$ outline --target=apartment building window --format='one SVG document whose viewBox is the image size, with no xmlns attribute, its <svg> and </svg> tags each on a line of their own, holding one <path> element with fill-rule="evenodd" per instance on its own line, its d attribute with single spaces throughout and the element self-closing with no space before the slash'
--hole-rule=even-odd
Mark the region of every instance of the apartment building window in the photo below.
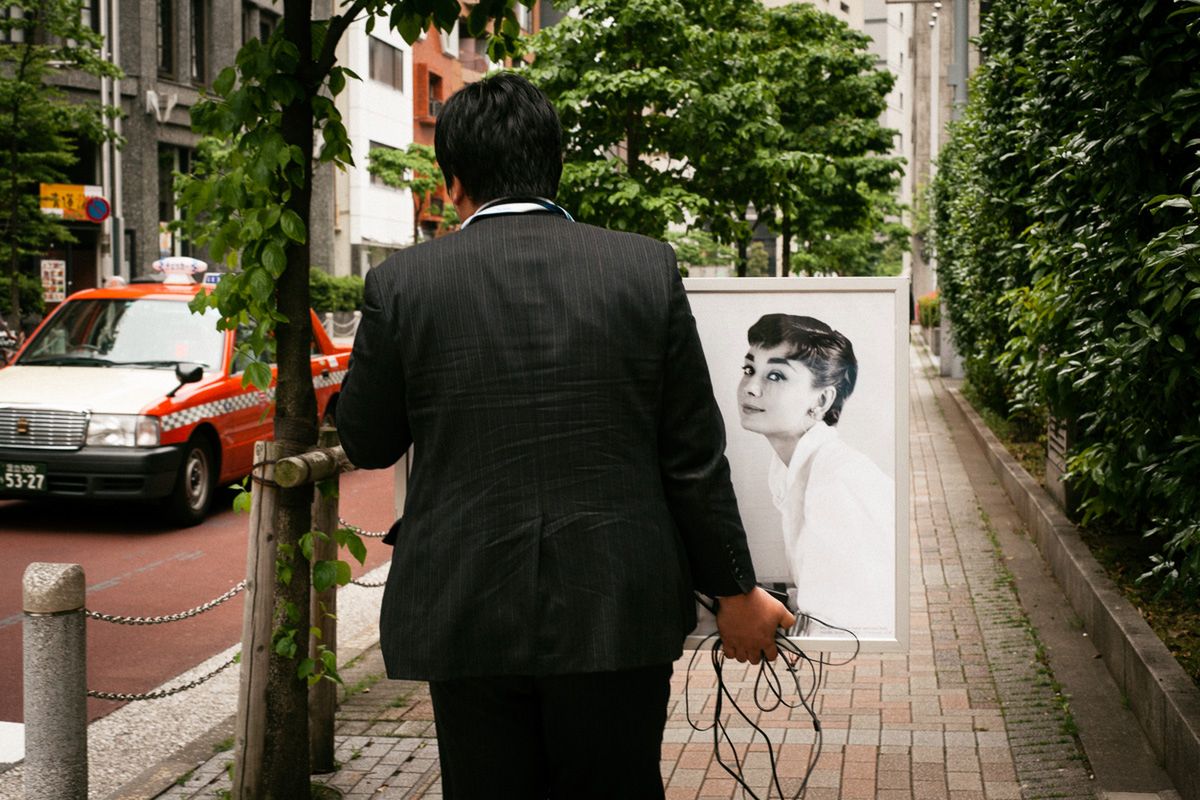
<svg viewBox="0 0 1200 800">
<path fill-rule="evenodd" d="M 81 9 L 81 18 L 84 25 L 93 31 L 98 33 L 100 30 L 100 0 L 85 0 Z"/>
<path fill-rule="evenodd" d="M 522 31 L 528 32 L 532 32 L 532 10 L 524 5 L 518 0 L 514 9 L 519 25 Z"/>
<path fill-rule="evenodd" d="M 179 210 L 175 204 L 174 187 L 175 174 L 188 172 L 191 152 L 186 148 L 160 143 L 158 147 L 158 198 L 160 241 L 160 251 L 166 251 L 170 255 L 192 255 L 192 248 L 189 242 L 181 241 L 178 234 L 167 231 L 166 226 L 171 222 L 179 218 Z"/>
<path fill-rule="evenodd" d="M 850 14 L 850 6 L 845 2 L 840 2 L 839 5 L 842 12 L 846 14 Z"/>
<path fill-rule="evenodd" d="M 429 116 L 436 118 L 440 113 L 443 103 L 443 85 L 442 78 L 435 74 L 429 73 L 429 86 L 428 90 L 429 106 L 428 112 Z"/>
<path fill-rule="evenodd" d="M 242 18 L 242 39 L 244 43 L 256 38 L 265 44 L 277 26 L 280 18 L 278 14 L 262 8 L 253 3 L 243 3 Z"/>
<path fill-rule="evenodd" d="M 23 43 L 25 40 L 25 30 L 19 27 L 15 27 L 11 29 L 0 30 L 0 43 L 13 44 Z M 24 19 L 24 10 L 15 6 L 9 7 L 0 7 L 0 19 Z"/>
<path fill-rule="evenodd" d="M 207 66 L 208 27 L 209 19 L 207 0 L 191 0 L 191 32 L 192 36 L 191 59 L 191 78 L 194 83 L 202 84 L 208 81 Z"/>
<path fill-rule="evenodd" d="M 369 39 L 369 78 L 384 83 L 399 91 L 404 91 L 404 55 L 403 51 L 371 35 Z"/>
<path fill-rule="evenodd" d="M 157 28 L 157 49 L 158 71 L 160 75 L 169 76 L 174 75 L 175 67 L 175 23 L 174 0 L 158 0 L 157 7 L 158 11 Z"/>
</svg>

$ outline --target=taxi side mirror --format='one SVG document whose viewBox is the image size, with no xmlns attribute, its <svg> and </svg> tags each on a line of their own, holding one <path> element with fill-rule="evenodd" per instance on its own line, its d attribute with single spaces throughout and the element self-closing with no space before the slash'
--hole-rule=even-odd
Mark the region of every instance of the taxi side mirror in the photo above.
<svg viewBox="0 0 1200 800">
<path fill-rule="evenodd" d="M 203 376 L 203 366 L 198 364 L 182 362 L 175 365 L 175 376 L 180 383 L 165 396 L 169 397 L 173 397 L 180 388 L 187 384 L 200 381 Z"/>
</svg>

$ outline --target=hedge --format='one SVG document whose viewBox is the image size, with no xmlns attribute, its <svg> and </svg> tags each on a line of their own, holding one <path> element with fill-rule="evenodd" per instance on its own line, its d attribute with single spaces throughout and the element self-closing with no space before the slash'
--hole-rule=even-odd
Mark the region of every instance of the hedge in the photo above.
<svg viewBox="0 0 1200 800">
<path fill-rule="evenodd" d="M 318 268 L 311 268 L 310 273 L 310 303 L 314 310 L 320 313 L 338 311 L 352 311 L 360 309 L 363 301 L 364 281 L 360 276 L 352 276 L 334 277 Z"/>
<path fill-rule="evenodd" d="M 1117 532 L 1137 531 L 1155 540 L 1161 552 L 1146 568 L 1167 587 L 1200 592 L 1200 223 L 1200 69 L 1200 0 L 995 0 L 983 21 L 979 43 L 981 62 L 963 120 L 954 126 L 933 186 L 933 229 L 939 281 L 969 377 L 987 404 L 1002 414 L 1035 419 L 1046 410 L 1071 423 L 1075 436 L 1066 476 L 1082 497 L 1083 520 Z"/>
</svg>

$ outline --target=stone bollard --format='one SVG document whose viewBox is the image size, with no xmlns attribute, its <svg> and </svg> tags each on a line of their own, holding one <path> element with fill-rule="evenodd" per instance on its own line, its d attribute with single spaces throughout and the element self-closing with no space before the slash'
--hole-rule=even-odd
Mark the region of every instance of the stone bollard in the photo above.
<svg viewBox="0 0 1200 800">
<path fill-rule="evenodd" d="M 88 793 L 86 663 L 85 577 L 81 565 L 34 562 L 26 568 L 23 581 L 23 641 L 25 756 L 23 769 L 25 800 L 86 800 Z"/>
</svg>

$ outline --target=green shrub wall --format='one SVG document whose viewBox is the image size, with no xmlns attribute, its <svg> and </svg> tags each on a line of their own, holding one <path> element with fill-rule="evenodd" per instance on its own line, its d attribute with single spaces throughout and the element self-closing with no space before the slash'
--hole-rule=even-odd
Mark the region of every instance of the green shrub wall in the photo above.
<svg viewBox="0 0 1200 800">
<path fill-rule="evenodd" d="M 934 237 L 939 283 L 972 382 L 995 411 L 1037 418 L 1042 408 L 1073 422 L 1075 435 L 1067 476 L 1081 493 L 1085 520 L 1153 536 L 1162 550 L 1151 570 L 1169 587 L 1200 589 L 1200 121 L 1200 0 L 996 0 L 981 25 L 981 66 L 973 81 L 971 102 L 939 159 L 939 171 L 932 188 Z"/>
<path fill-rule="evenodd" d="M 318 312 L 351 311 L 360 310 L 363 301 L 364 281 L 361 277 L 351 276 L 334 277 L 318 268 L 310 268 L 310 305 Z"/>
</svg>

